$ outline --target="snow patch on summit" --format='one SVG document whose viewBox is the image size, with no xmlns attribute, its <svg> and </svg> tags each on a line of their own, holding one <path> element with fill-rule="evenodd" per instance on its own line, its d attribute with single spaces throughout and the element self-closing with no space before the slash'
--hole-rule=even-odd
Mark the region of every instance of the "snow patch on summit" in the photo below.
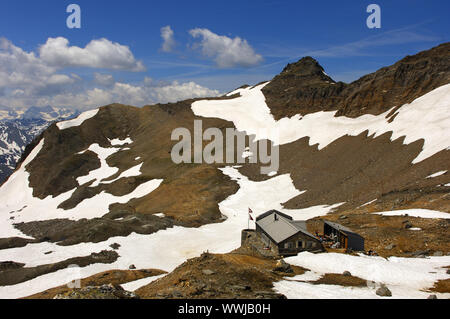
<svg viewBox="0 0 450 319">
<path fill-rule="evenodd" d="M 87 111 L 81 114 L 76 118 L 71 120 L 60 122 L 56 124 L 57 126 L 60 130 L 64 130 L 72 127 L 79 126 L 85 121 L 97 115 L 99 111 L 99 109 L 95 109 L 93 110 Z"/>
</svg>

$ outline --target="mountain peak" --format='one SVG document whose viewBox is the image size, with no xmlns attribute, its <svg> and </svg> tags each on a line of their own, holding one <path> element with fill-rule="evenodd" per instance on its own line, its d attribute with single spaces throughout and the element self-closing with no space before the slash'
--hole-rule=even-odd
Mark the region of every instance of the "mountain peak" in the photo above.
<svg viewBox="0 0 450 319">
<path fill-rule="evenodd" d="M 311 81 L 313 82 L 317 81 L 322 82 L 335 82 L 324 72 L 324 68 L 313 58 L 309 56 L 304 57 L 297 62 L 288 64 L 282 71 L 279 76 L 293 77 L 297 79 L 302 79 L 302 81 L 309 79 L 308 84 L 312 84 Z"/>
</svg>

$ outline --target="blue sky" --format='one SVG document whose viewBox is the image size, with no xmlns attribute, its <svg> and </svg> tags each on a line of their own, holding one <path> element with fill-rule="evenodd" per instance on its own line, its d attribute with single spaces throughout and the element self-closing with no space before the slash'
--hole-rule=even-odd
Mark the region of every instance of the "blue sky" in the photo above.
<svg viewBox="0 0 450 319">
<path fill-rule="evenodd" d="M 197 95 L 228 91 L 245 83 L 253 84 L 270 79 L 281 71 L 286 64 L 307 55 L 315 57 L 333 79 L 348 82 L 395 62 L 401 58 L 449 41 L 449 23 L 450 1 L 401 0 L 395 1 L 278 1 L 274 0 L 218 1 L 167 1 L 42 0 L 38 1 L 4 0 L 0 3 L 0 37 L 8 41 L 7 57 L 0 55 L 0 66 L 9 65 L 8 71 L 0 74 L 0 105 L 17 106 L 28 104 L 35 98 L 37 104 L 70 104 L 62 95 L 71 93 L 74 105 L 86 103 L 87 108 L 114 98 L 123 103 L 131 102 L 142 104 L 170 100 L 166 95 L 175 90 L 174 97 L 184 97 L 185 91 L 195 91 Z M 115 68 L 96 62 L 77 63 L 61 54 L 72 54 L 66 49 L 56 56 L 49 50 L 45 58 L 40 49 L 49 39 L 64 38 L 68 43 L 58 42 L 59 47 L 76 47 L 84 50 L 91 41 L 108 39 L 106 46 L 116 44 L 122 49 L 128 47 L 129 51 L 122 51 L 124 61 L 118 61 Z M 46 83 L 37 88 L 24 80 L 18 81 L 12 75 L 21 71 L 22 65 L 15 70 L 11 59 L 21 60 L 15 56 L 16 48 L 22 50 L 21 54 L 33 54 L 39 60 L 29 63 L 41 65 L 38 70 L 24 67 L 22 71 L 36 74 L 36 81 Z M 69 29 L 66 25 L 66 6 L 76 2 L 81 8 L 81 29 Z M 381 6 L 381 29 L 368 29 L 366 8 L 371 2 Z M 161 29 L 168 25 L 173 34 L 169 50 L 164 50 Z M 90 102 L 80 97 L 84 94 L 100 94 Z M 140 89 L 141 99 L 127 98 L 130 93 Z M 179 88 L 184 82 L 192 85 Z M 223 45 L 228 52 L 223 54 Z M 103 58 L 104 51 L 97 58 Z"/>
</svg>

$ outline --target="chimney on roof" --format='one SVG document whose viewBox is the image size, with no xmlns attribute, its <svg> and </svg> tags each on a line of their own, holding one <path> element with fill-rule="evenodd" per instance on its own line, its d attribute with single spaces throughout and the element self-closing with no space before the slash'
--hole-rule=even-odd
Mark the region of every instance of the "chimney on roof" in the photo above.
<svg viewBox="0 0 450 319">
<path fill-rule="evenodd" d="M 278 218 L 277 214 L 274 214 L 274 221 L 277 221 L 278 219 Z"/>
</svg>

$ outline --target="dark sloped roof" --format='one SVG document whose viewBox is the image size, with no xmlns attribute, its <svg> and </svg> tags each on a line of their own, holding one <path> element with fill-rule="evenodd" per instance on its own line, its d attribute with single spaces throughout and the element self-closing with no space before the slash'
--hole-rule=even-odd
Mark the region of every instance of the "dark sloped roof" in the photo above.
<svg viewBox="0 0 450 319">
<path fill-rule="evenodd" d="M 280 212 L 276 210 L 270 210 L 260 215 L 256 218 L 257 221 L 270 215 L 274 213 L 278 214 L 277 215 L 285 217 L 285 218 L 290 220 L 294 219 L 290 216 L 286 214 Z"/>
<path fill-rule="evenodd" d="M 352 234 L 356 235 L 360 237 L 362 237 L 362 236 L 358 234 L 349 228 L 344 226 L 337 223 L 332 222 L 330 221 L 324 220 L 324 223 L 328 224 L 331 227 L 335 229 L 343 232 L 347 234 Z"/>
<path fill-rule="evenodd" d="M 286 215 L 274 210 L 268 212 L 261 215 L 257 218 L 256 224 L 268 234 L 277 244 L 300 232 L 310 237 L 315 238 L 311 233 L 307 232 L 307 230 L 303 227 L 304 223 L 300 221 L 300 222 L 293 221 L 291 216 Z M 276 214 L 278 218 L 275 221 L 274 214 Z"/>
</svg>

